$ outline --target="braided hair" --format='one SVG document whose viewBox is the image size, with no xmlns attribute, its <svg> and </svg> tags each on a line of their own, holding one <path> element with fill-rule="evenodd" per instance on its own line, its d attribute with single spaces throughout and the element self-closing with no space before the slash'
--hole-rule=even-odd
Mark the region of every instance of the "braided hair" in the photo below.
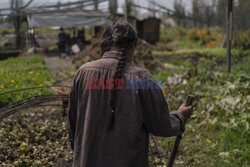
<svg viewBox="0 0 250 167">
<path fill-rule="evenodd" d="M 114 86 L 111 92 L 110 104 L 112 111 L 110 115 L 109 122 L 107 127 L 108 129 L 112 128 L 114 123 L 114 119 L 117 101 L 117 91 L 116 87 L 118 86 L 117 79 L 121 79 L 124 67 L 125 67 L 126 63 L 126 57 L 129 50 L 133 47 L 132 45 L 137 42 L 137 37 L 136 33 L 130 24 L 125 21 L 126 20 L 119 19 L 106 27 L 102 36 L 102 38 L 100 42 L 100 47 L 103 55 L 106 51 L 108 51 L 113 47 L 117 48 L 120 50 L 121 54 L 122 55 L 118 57 L 118 62 L 115 68 L 115 72 L 113 76 L 114 82 Z"/>
</svg>

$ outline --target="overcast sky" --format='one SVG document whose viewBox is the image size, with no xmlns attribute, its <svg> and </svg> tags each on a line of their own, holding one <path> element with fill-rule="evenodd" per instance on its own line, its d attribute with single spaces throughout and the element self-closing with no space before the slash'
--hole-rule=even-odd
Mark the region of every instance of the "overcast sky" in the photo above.
<svg viewBox="0 0 250 167">
<path fill-rule="evenodd" d="M 151 1 L 155 1 L 155 2 L 165 6 L 168 8 L 173 9 L 173 4 L 175 0 L 137 0 L 133 0 L 135 4 L 139 4 L 139 5 L 152 8 L 152 5 L 149 5 L 149 2 Z M 29 6 L 34 6 L 49 5 L 54 4 L 58 2 L 58 0 L 34 0 L 34 2 Z M 8 8 L 9 6 L 9 1 L 11 0 L 0 0 L 0 9 L 3 8 Z M 182 0 L 185 5 L 186 9 L 189 10 L 192 8 L 191 5 L 192 0 Z M 119 12 L 122 12 L 123 10 L 122 8 L 124 5 L 125 0 L 118 0 Z M 100 8 L 106 8 L 108 7 L 108 3 L 102 3 L 101 5 L 100 3 Z M 66 2 L 70 2 L 79 1 L 77 0 L 61 0 L 59 1 L 63 3 Z M 26 3 L 30 0 L 22 0 Z M 144 12 L 142 9 L 141 12 Z"/>
</svg>

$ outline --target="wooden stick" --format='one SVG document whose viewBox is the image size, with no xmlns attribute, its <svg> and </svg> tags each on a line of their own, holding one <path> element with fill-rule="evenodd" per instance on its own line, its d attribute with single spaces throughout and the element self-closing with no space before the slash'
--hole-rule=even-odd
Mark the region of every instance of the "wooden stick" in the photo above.
<svg viewBox="0 0 250 167">
<path fill-rule="evenodd" d="M 230 74 L 231 68 L 231 48 L 232 32 L 232 14 L 233 4 L 233 0 L 228 0 L 227 16 L 227 72 L 229 72 Z"/>
<path fill-rule="evenodd" d="M 177 153 L 180 142 L 182 138 L 182 134 L 184 133 L 184 131 L 176 137 L 175 142 L 172 148 L 171 154 L 168 162 L 167 167 L 172 167 L 174 163 L 175 158 Z M 185 104 L 185 106 L 189 106 L 193 104 L 192 103 L 194 98 L 192 95 L 189 95 L 187 100 Z"/>
</svg>

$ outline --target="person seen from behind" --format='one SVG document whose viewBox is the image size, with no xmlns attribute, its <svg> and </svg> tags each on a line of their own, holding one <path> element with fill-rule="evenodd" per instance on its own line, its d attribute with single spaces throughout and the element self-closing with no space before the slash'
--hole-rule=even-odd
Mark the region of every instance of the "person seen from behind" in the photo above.
<svg viewBox="0 0 250 167">
<path fill-rule="evenodd" d="M 64 31 L 64 28 L 62 27 L 61 26 L 60 31 L 57 36 L 58 36 L 58 47 L 59 53 L 65 53 L 66 46 L 67 40 L 67 35 Z"/>
<path fill-rule="evenodd" d="M 102 35 L 100 45 L 102 52 L 102 57 L 98 60 L 87 63 L 81 66 L 74 77 L 70 95 L 68 119 L 69 131 L 69 140 L 74 153 L 73 164 L 74 167 L 148 167 L 148 151 L 149 133 L 158 136 L 167 137 L 176 136 L 182 132 L 186 121 L 191 115 L 193 110 L 191 106 L 186 107 L 182 105 L 177 112 L 170 112 L 166 101 L 158 85 L 152 86 L 152 83 L 156 83 L 151 74 L 144 69 L 132 63 L 131 58 L 136 46 L 137 41 L 137 37 L 136 33 L 130 24 L 123 20 L 119 19 L 106 27 Z"/>
</svg>

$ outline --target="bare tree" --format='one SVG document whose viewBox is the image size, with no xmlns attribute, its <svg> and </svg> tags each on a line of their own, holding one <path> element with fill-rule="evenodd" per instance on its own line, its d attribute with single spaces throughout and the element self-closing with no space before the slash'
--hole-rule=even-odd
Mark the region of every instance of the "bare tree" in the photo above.
<svg viewBox="0 0 250 167">
<path fill-rule="evenodd" d="M 23 15 L 21 9 L 22 9 L 28 6 L 32 1 L 30 1 L 25 5 L 24 6 L 23 0 L 12 0 L 10 1 L 11 13 L 11 20 L 13 23 L 15 29 L 16 43 L 16 48 L 19 49 L 23 49 L 25 47 L 26 43 L 25 44 L 26 40 L 27 24 L 27 19 L 25 15 Z"/>
<path fill-rule="evenodd" d="M 178 26 L 184 26 L 185 24 L 185 19 L 183 19 L 183 16 L 186 16 L 185 6 L 184 5 L 182 1 L 183 0 L 175 0 L 174 5 L 174 18 Z"/>
</svg>

